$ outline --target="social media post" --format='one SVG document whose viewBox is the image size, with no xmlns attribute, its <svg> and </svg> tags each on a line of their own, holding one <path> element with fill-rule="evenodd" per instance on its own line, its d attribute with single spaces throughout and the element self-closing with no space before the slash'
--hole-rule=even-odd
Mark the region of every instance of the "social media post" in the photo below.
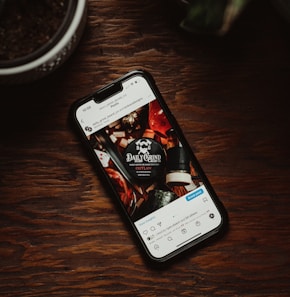
<svg viewBox="0 0 290 297">
<path fill-rule="evenodd" d="M 195 240 L 219 226 L 221 222 L 221 218 L 220 214 L 209 195 L 204 186 L 201 186 L 199 189 L 194 191 L 189 194 L 185 195 L 179 199 L 147 216 L 135 222 L 135 225 L 143 240 L 152 255 L 157 258 L 161 258 L 171 253 L 177 249 Z"/>
<path fill-rule="evenodd" d="M 87 136 L 103 128 L 135 110 L 154 99 L 154 95 L 145 79 L 140 77 L 133 78 L 135 79 L 124 82 L 122 91 L 100 102 L 98 102 L 91 100 L 79 107 L 76 114 L 78 120 Z"/>
<path fill-rule="evenodd" d="M 198 173 L 194 167 L 189 153 L 183 146 L 174 129 L 170 123 L 164 111 L 157 100 L 153 100 L 148 103 L 133 110 L 99 130 L 87 136 L 90 143 L 102 166 L 109 177 L 132 221 L 136 221 L 173 202 L 202 186 L 203 183 Z"/>
</svg>

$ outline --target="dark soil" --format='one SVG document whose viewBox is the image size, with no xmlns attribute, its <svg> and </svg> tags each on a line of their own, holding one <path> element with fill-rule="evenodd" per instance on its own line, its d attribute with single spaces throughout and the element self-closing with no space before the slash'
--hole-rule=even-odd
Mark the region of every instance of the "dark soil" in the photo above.
<svg viewBox="0 0 290 297">
<path fill-rule="evenodd" d="M 66 12 L 68 0 L 5 0 L 7 1 L 0 0 L 0 4 L 3 3 L 0 14 L 0 60 L 4 61 L 8 61 L 28 55 L 38 49 L 49 41 L 54 35 L 62 23 L 64 17 Z"/>
</svg>

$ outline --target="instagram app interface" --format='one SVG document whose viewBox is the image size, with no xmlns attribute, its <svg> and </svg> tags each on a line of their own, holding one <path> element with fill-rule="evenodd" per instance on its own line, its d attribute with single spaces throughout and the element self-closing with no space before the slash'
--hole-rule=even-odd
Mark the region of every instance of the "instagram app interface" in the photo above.
<svg viewBox="0 0 290 297">
<path fill-rule="evenodd" d="M 156 258 L 162 258 L 218 227 L 221 223 L 221 216 L 215 204 L 211 198 L 191 159 L 191 155 L 183 145 L 147 82 L 143 77 L 137 75 L 124 82 L 122 91 L 99 103 L 92 100 L 87 102 L 77 109 L 77 118 L 91 146 L 116 190 L 124 206 L 151 255 Z"/>
</svg>

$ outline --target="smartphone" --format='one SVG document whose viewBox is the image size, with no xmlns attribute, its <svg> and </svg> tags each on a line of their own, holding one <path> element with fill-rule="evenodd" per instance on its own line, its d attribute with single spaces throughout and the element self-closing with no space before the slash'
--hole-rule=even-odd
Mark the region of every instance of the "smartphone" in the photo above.
<svg viewBox="0 0 290 297">
<path fill-rule="evenodd" d="M 105 178 L 106 183 L 119 203 L 127 219 L 148 257 L 155 262 L 164 262 L 222 232 L 226 224 L 226 213 L 222 204 L 219 200 L 199 164 L 183 134 L 180 127 L 162 97 L 151 75 L 147 71 L 137 70 L 127 74 L 88 96 L 79 100 L 73 105 L 71 112 L 73 122 L 92 158 L 91 159 Z"/>
</svg>

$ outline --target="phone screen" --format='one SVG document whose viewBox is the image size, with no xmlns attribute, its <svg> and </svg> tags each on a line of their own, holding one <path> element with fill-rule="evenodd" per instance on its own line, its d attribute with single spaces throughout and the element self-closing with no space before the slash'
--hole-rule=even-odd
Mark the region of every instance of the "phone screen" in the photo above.
<svg viewBox="0 0 290 297">
<path fill-rule="evenodd" d="M 208 190 L 207 183 L 201 176 L 192 153 L 177 132 L 176 125 L 168 111 L 160 101 L 156 92 L 150 83 L 144 76 L 136 74 L 122 81 L 120 91 L 102 100 L 98 101 L 93 97 L 76 108 L 76 118 L 98 162 L 107 176 L 110 183 L 123 206 L 134 228 L 151 258 L 162 259 L 174 254 L 179 250 L 184 249 L 212 233 L 217 233 L 223 219 L 215 200 Z"/>
</svg>

